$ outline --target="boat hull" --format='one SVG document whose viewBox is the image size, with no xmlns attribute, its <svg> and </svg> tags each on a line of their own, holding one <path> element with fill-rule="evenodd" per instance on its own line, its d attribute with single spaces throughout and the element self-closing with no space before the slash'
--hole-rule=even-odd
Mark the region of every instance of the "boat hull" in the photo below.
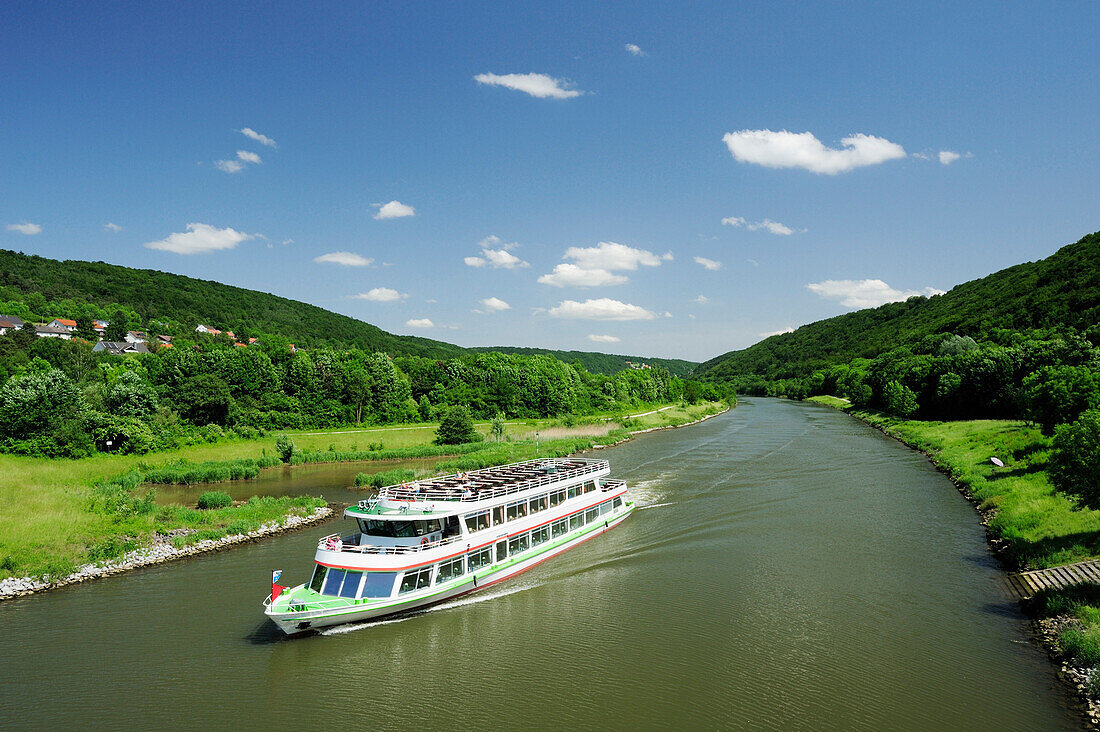
<svg viewBox="0 0 1100 732">
<path fill-rule="evenodd" d="M 452 587 L 434 591 L 412 594 L 406 599 L 382 604 L 343 607 L 337 609 L 309 610 L 297 612 L 273 612 L 270 605 L 264 611 L 278 628 L 288 635 L 296 635 L 344 624 L 360 622 L 413 611 L 433 605 L 495 585 L 522 573 L 537 565 L 617 526 L 633 512 L 634 503 L 626 503 L 621 512 L 610 516 L 600 525 L 594 526 L 563 542 L 533 555 L 497 568 L 492 567 L 473 573 Z"/>
</svg>

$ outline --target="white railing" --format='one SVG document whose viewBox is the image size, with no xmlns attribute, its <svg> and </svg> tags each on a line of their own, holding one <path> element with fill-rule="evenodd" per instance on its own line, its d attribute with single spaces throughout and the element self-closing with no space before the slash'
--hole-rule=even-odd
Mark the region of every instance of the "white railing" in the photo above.
<svg viewBox="0 0 1100 732">
<path fill-rule="evenodd" d="M 429 541 L 414 545 L 398 546 L 360 545 L 351 542 L 359 537 L 357 535 L 349 536 L 347 542 L 337 534 L 332 534 L 320 539 L 317 546 L 318 550 L 337 551 L 334 547 L 330 548 L 328 544 L 330 538 L 334 543 L 338 538 L 341 542 L 339 551 L 344 552 L 364 554 L 395 555 L 409 554 L 426 551 L 457 542 L 464 537 L 457 535 L 434 541 Z"/>
<path fill-rule="evenodd" d="M 565 462 L 584 462 L 582 466 L 559 472 L 547 473 L 498 488 L 483 488 L 473 491 L 472 495 L 466 494 L 466 486 L 456 486 L 452 488 L 442 488 L 422 487 L 417 490 L 398 485 L 384 487 L 379 490 L 378 498 L 411 502 L 432 501 L 454 501 L 473 502 L 487 500 L 516 493 L 536 487 L 571 479 L 598 472 L 609 467 L 609 461 L 580 458 L 573 458 Z M 524 461 L 474 472 L 472 475 L 475 481 L 478 475 L 491 476 L 493 471 L 521 466 L 559 464 L 552 460 L 537 460 L 535 461 Z"/>
</svg>

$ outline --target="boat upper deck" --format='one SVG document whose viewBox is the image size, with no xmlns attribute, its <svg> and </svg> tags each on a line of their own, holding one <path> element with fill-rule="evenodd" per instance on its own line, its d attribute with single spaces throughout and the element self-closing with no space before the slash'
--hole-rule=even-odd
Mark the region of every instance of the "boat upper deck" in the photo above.
<svg viewBox="0 0 1100 732">
<path fill-rule="evenodd" d="M 467 504 L 485 501 L 556 483 L 572 481 L 611 471 L 607 460 L 569 457 L 527 461 L 381 488 L 376 500 L 360 502 L 359 506 L 348 509 L 348 514 L 373 515 L 408 512 L 411 504 Z M 433 506 L 433 512 L 446 510 L 446 506 Z"/>
</svg>

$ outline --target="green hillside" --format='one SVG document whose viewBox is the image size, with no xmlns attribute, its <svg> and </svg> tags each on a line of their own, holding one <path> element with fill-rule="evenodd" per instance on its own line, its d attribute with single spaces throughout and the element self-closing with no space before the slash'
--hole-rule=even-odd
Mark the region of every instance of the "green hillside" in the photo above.
<svg viewBox="0 0 1100 732">
<path fill-rule="evenodd" d="M 643 363 L 653 368 L 664 368 L 674 375 L 683 377 L 689 375 L 699 364 L 695 362 L 678 359 L 649 358 L 637 356 L 629 356 L 569 350 L 565 351 L 523 347 L 493 346 L 491 347 L 476 347 L 469 349 L 475 351 L 527 355 L 548 355 L 568 363 L 579 362 L 588 371 L 593 373 L 614 374 L 631 367 L 628 362 L 636 364 Z"/>
<path fill-rule="evenodd" d="M 1084 331 L 1100 322 L 1100 233 L 1093 233 L 1042 260 L 1018 265 L 960 285 L 944 294 L 927 298 L 919 296 L 908 300 L 849 313 L 802 326 L 791 333 L 771 337 L 743 350 L 727 352 L 700 365 L 694 373 L 700 379 L 725 381 L 754 376 L 766 380 L 801 378 L 816 370 L 860 358 L 868 358 L 937 333 L 977 336 L 998 328 L 1016 330 L 1068 326 Z"/>
<path fill-rule="evenodd" d="M 106 319 L 119 307 L 131 314 L 131 322 L 146 324 L 155 321 L 178 326 L 168 331 L 189 332 L 198 323 L 255 336 L 266 333 L 278 335 L 301 347 L 357 347 L 365 350 L 435 358 L 451 358 L 475 351 L 550 355 L 568 363 L 578 361 L 592 373 L 613 374 L 628 368 L 627 360 L 663 367 L 675 375 L 685 376 L 697 365 L 690 361 L 611 355 L 591 352 L 502 347 L 468 349 L 428 338 L 395 335 L 357 319 L 275 295 L 159 271 L 132 268 L 100 262 L 57 260 L 0 249 L 0 313 L 48 320 L 57 317 L 76 317 L 91 302 Z"/>
</svg>

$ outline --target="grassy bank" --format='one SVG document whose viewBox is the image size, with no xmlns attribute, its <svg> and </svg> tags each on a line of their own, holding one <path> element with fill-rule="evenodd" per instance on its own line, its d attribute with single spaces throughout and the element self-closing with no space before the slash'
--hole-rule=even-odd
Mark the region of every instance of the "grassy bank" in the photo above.
<svg viewBox="0 0 1100 732">
<path fill-rule="evenodd" d="M 851 414 L 909 445 L 924 452 L 970 494 L 986 516 L 991 538 L 1011 565 L 1020 569 L 1047 568 L 1100 556 L 1100 512 L 1079 506 L 1075 499 L 1059 492 L 1052 484 L 1046 470 L 1051 450 L 1050 439 L 1041 434 L 1038 428 L 1019 421 L 991 420 L 972 420 L 948 422 L 906 420 L 868 410 L 847 410 Z M 1004 467 L 997 467 L 990 461 L 993 456 L 1004 462 Z"/>
<path fill-rule="evenodd" d="M 110 558 L 150 541 L 153 535 L 186 530 L 188 542 L 223 536 L 295 513 L 307 512 L 324 502 L 311 498 L 259 498 L 234 507 L 203 511 L 181 506 L 156 507 L 148 483 L 198 483 L 256 476 L 262 468 L 276 464 L 273 434 L 262 438 L 197 445 L 161 453 L 138 456 L 100 455 L 69 461 L 0 454 L 0 579 L 10 576 L 59 576 L 88 561 Z M 453 455 L 455 459 L 439 466 L 440 472 L 481 467 L 534 457 L 534 433 L 540 433 L 539 455 L 558 455 L 609 442 L 609 435 L 626 436 L 617 422 L 592 417 L 581 423 L 569 419 L 513 421 L 506 425 L 504 441 L 442 448 L 432 445 L 436 424 L 348 430 L 288 432 L 298 449 L 292 463 L 376 460 Z M 654 421 L 691 421 L 707 411 L 720 411 L 718 403 L 693 407 L 679 406 L 637 419 L 635 429 Z M 487 424 L 477 425 L 482 435 L 490 432 Z"/>
</svg>

